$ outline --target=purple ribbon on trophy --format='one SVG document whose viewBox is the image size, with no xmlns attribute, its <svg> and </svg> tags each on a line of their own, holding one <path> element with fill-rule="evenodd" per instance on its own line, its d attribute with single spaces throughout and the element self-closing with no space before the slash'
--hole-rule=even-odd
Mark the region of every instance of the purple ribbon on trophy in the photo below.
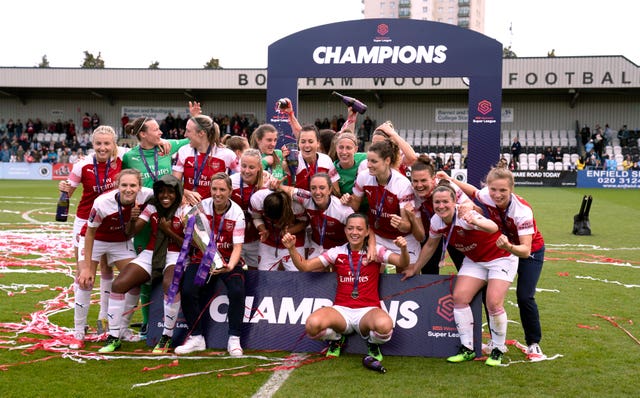
<svg viewBox="0 0 640 398">
<path fill-rule="evenodd" d="M 174 269 L 174 273 L 172 281 L 167 293 L 167 303 L 172 304 L 179 289 L 180 283 L 185 267 L 185 261 L 190 250 L 190 246 L 196 219 L 195 217 L 189 217 L 185 231 L 184 240 Z"/>
</svg>

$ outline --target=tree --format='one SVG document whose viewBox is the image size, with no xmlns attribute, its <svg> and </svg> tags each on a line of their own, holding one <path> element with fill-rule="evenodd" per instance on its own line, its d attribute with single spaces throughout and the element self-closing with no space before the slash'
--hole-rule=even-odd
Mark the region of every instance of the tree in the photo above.
<svg viewBox="0 0 640 398">
<path fill-rule="evenodd" d="M 158 61 L 154 61 L 149 65 L 148 69 L 159 69 L 159 63 Z"/>
<path fill-rule="evenodd" d="M 49 62 L 47 58 L 46 54 L 42 56 L 42 60 L 41 61 L 37 66 L 39 68 L 49 68 L 50 66 Z"/>
<path fill-rule="evenodd" d="M 212 58 L 204 65 L 204 69 L 224 69 L 220 66 L 219 62 L 219 59 L 213 58 Z"/>
<path fill-rule="evenodd" d="M 513 51 L 512 52 L 511 46 L 510 46 L 503 48 L 503 58 L 517 58 L 517 54 Z"/>
<path fill-rule="evenodd" d="M 101 57 L 101 52 L 99 52 L 97 57 L 85 50 L 84 53 L 85 57 L 83 63 L 81 64 L 81 68 L 94 69 L 102 69 L 105 67 L 104 62 Z"/>
</svg>

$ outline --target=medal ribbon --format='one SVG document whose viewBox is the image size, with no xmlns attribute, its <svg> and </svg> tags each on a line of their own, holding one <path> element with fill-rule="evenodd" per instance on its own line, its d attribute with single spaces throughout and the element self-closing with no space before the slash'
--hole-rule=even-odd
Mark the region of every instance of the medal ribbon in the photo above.
<svg viewBox="0 0 640 398">
<path fill-rule="evenodd" d="M 446 239 L 442 241 L 443 246 L 442 248 L 442 252 L 440 262 L 440 266 L 442 266 L 447 252 L 447 248 L 450 241 L 451 236 L 452 238 L 452 233 L 456 223 L 457 213 L 457 207 L 454 211 L 454 214 L 452 220 Z"/>
<path fill-rule="evenodd" d="M 197 191 L 200 178 L 204 170 L 206 161 L 208 158 L 212 147 L 209 145 L 205 154 L 200 164 L 198 164 L 198 153 L 196 149 L 194 149 L 194 176 L 193 191 Z"/>
<path fill-rule="evenodd" d="M 154 170 L 152 171 L 150 167 L 144 154 L 143 149 L 139 146 L 138 148 L 141 159 L 147 171 L 155 183 L 158 179 L 159 172 L 158 167 L 158 148 L 154 146 Z"/>
<path fill-rule="evenodd" d="M 198 286 L 203 286 L 207 279 L 217 248 L 217 244 L 220 238 L 224 224 L 226 212 L 230 209 L 231 205 L 230 202 L 225 211 L 221 216 L 217 234 L 214 233 L 214 229 L 212 229 L 212 236 L 203 256 L 194 280 L 194 284 Z M 215 222 L 215 208 L 212 213 L 214 214 L 212 222 Z"/>
<path fill-rule="evenodd" d="M 316 154 L 316 160 L 314 164 L 314 172 L 312 175 L 309 166 L 305 159 L 303 158 L 304 164 L 305 162 L 305 167 L 307 171 L 307 186 L 305 189 L 309 190 L 310 188 L 310 181 L 313 175 L 317 174 L 318 172 L 318 160 L 319 156 L 320 155 Z"/>
<path fill-rule="evenodd" d="M 379 200 L 379 202 L 376 206 L 376 221 L 374 225 L 374 227 L 379 224 L 380 217 L 383 209 L 384 201 L 386 197 L 388 191 L 387 191 L 386 187 L 389 183 L 394 173 L 390 173 L 390 175 L 388 179 L 383 188 L 383 191 L 382 196 Z"/>
<path fill-rule="evenodd" d="M 195 225 L 196 216 L 193 216 L 188 219 L 183 242 L 174 270 L 174 273 L 172 281 L 167 293 L 167 303 L 172 304 L 179 289 L 180 283 L 185 267 L 185 261 L 190 250 L 190 245 Z"/>
<path fill-rule="evenodd" d="M 96 178 L 96 187 L 99 194 L 105 191 L 110 169 L 111 159 L 107 160 L 106 164 L 106 168 L 104 177 L 103 184 L 100 184 L 98 165 L 97 160 L 94 155 L 93 161 L 95 180 Z"/>
<path fill-rule="evenodd" d="M 357 264 L 357 268 L 354 270 L 352 255 L 350 245 L 347 246 L 348 252 L 348 258 L 350 270 L 354 278 L 354 285 L 352 291 L 352 298 L 358 298 L 358 286 L 361 267 L 364 255 L 361 253 Z"/>
</svg>

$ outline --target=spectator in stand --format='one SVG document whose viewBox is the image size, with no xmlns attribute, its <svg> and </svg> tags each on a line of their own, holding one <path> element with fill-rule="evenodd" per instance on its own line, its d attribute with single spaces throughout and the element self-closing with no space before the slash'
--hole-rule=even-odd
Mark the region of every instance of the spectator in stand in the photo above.
<svg viewBox="0 0 640 398">
<path fill-rule="evenodd" d="M 82 119 L 81 124 L 82 128 L 82 132 L 85 134 L 87 134 L 91 132 L 91 118 L 89 114 L 90 113 L 85 113 Z"/>
<path fill-rule="evenodd" d="M 25 130 L 30 140 L 32 140 L 36 132 L 34 126 L 34 122 L 29 118 L 26 123 L 25 128 Z"/>
<path fill-rule="evenodd" d="M 98 113 L 94 113 L 91 118 L 91 131 L 95 130 L 100 124 L 100 119 L 97 114 Z"/>
<path fill-rule="evenodd" d="M 610 158 L 609 155 L 604 155 L 604 168 L 605 166 L 606 170 L 613 171 L 617 170 L 617 160 L 616 162 L 615 158 Z"/>
<path fill-rule="evenodd" d="M 555 151 L 554 156 L 555 162 L 561 162 L 563 159 L 563 151 L 562 147 L 558 146 Z"/>
<path fill-rule="evenodd" d="M 538 170 L 547 170 L 547 166 L 548 162 L 544 153 L 543 153 L 538 161 Z"/>
<path fill-rule="evenodd" d="M 577 162 L 576 165 L 576 170 L 584 170 L 587 166 L 585 157 L 579 157 Z"/>
<path fill-rule="evenodd" d="M 455 169 L 455 161 L 452 155 L 450 155 L 448 159 L 443 168 L 445 170 L 451 170 Z M 505 160 L 506 162 L 506 159 Z"/>
<path fill-rule="evenodd" d="M 513 140 L 510 151 L 512 156 L 512 158 L 519 159 L 519 157 L 522 151 L 521 143 L 520 143 L 518 138 L 516 135 Z"/>
<path fill-rule="evenodd" d="M 370 139 L 373 127 L 373 122 L 370 118 L 369 116 L 366 116 L 364 122 L 363 120 L 363 124 L 366 134 L 365 138 L 364 136 L 364 141 L 369 141 L 369 139 Z"/>
<path fill-rule="evenodd" d="M 61 152 L 59 158 L 59 163 L 60 163 L 64 164 L 69 163 L 70 153 L 70 149 L 67 147 L 65 147 Z"/>
<path fill-rule="evenodd" d="M 5 142 L 2 146 L 2 150 L 0 152 L 0 162 L 9 162 L 11 159 L 11 152 L 8 145 Z"/>
<path fill-rule="evenodd" d="M 515 171 L 518 169 L 517 164 L 517 162 L 515 158 L 513 156 L 510 160 L 508 167 L 510 171 Z"/>
<path fill-rule="evenodd" d="M 613 131 L 610 127 L 609 124 L 605 124 L 605 128 L 603 133 L 605 141 L 605 146 L 611 145 L 614 132 Z"/>
<path fill-rule="evenodd" d="M 35 132 L 37 133 L 42 132 L 43 128 L 43 123 L 40 118 L 36 118 L 36 120 L 34 123 Z"/>
<path fill-rule="evenodd" d="M 171 130 L 171 129 L 175 128 L 175 119 L 170 111 L 164 120 L 167 130 Z"/>
<path fill-rule="evenodd" d="M 593 150 L 595 145 L 592 139 L 588 139 L 585 145 L 584 144 L 585 150 L 585 152 L 588 154 Z"/>
<path fill-rule="evenodd" d="M 8 135 L 9 139 L 11 139 L 14 137 L 19 137 L 16 133 L 16 127 L 14 122 L 13 119 L 9 119 L 7 123 L 6 124 L 6 128 Z"/>
<path fill-rule="evenodd" d="M 58 158 L 57 151 L 52 148 L 50 148 L 47 153 L 46 160 L 42 160 L 47 163 L 54 164 L 58 162 Z"/>
<path fill-rule="evenodd" d="M 76 163 L 79 159 L 78 155 L 77 150 L 71 149 L 71 153 L 69 157 L 69 163 L 73 163 L 72 164 Z"/>
<path fill-rule="evenodd" d="M 121 123 L 122 133 L 124 136 L 125 126 L 129 123 L 130 119 L 129 116 L 125 112 L 121 118 Z"/>
<path fill-rule="evenodd" d="M 634 161 L 633 164 L 630 169 L 631 170 L 637 171 L 640 170 L 640 164 L 639 166 L 638 161 Z"/>
<path fill-rule="evenodd" d="M 618 131 L 617 137 L 619 138 L 620 142 L 620 146 L 623 147 L 627 146 L 630 135 L 629 131 L 626 124 Z"/>
<path fill-rule="evenodd" d="M 341 131 L 343 126 L 345 122 L 345 119 L 343 115 L 341 113 L 338 117 L 337 122 L 337 130 L 335 131 Z"/>
<path fill-rule="evenodd" d="M 76 130 L 75 125 L 72 119 L 69 119 L 67 124 L 66 133 L 66 140 L 64 140 L 68 143 L 71 142 L 76 135 Z"/>
<path fill-rule="evenodd" d="M 15 131 L 16 135 L 21 136 L 23 133 L 24 127 L 20 119 L 17 119 L 16 123 L 15 124 Z M 626 124 L 625 127 L 626 129 Z"/>
<path fill-rule="evenodd" d="M 556 161 L 554 153 L 551 147 L 547 147 L 544 152 L 545 158 L 547 162 L 554 162 Z"/>
<path fill-rule="evenodd" d="M 596 124 L 596 128 L 593 133 L 592 138 L 594 145 L 594 149 L 598 155 L 598 156 L 602 158 L 604 147 L 604 138 L 602 130 L 600 126 Z"/>
<path fill-rule="evenodd" d="M 16 162 L 24 162 L 25 160 L 25 151 L 23 147 L 19 145 L 18 145 L 15 154 L 16 152 Z"/>
<path fill-rule="evenodd" d="M 583 146 L 585 146 L 589 140 L 591 136 L 591 132 L 589 127 L 587 125 L 583 126 L 583 127 L 580 132 L 581 141 Z"/>
<path fill-rule="evenodd" d="M 628 153 L 627 156 L 626 154 L 622 163 L 623 169 L 626 171 L 630 169 L 633 165 L 633 162 L 631 157 Z"/>
</svg>

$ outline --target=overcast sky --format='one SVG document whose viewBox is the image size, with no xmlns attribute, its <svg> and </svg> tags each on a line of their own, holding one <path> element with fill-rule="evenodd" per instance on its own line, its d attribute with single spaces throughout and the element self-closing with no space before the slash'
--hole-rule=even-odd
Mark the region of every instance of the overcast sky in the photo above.
<svg viewBox="0 0 640 398">
<path fill-rule="evenodd" d="M 36 66 L 46 54 L 51 67 L 80 67 L 86 50 L 97 56 L 100 51 L 107 68 L 147 68 L 153 61 L 158 61 L 160 68 L 201 68 L 210 58 L 218 58 L 223 68 L 267 68 L 267 45 L 292 33 L 323 24 L 362 18 L 362 0 L 301 0 L 295 1 L 243 0 L 221 1 L 208 0 L 172 1 L 124 0 L 96 1 L 60 0 L 6 0 L 2 4 L 0 66 Z M 486 34 L 508 46 L 519 56 L 544 56 L 553 48 L 557 56 L 582 55 L 623 55 L 640 66 L 639 22 L 640 1 L 632 0 L 593 1 L 589 0 L 486 0 Z"/>
</svg>

